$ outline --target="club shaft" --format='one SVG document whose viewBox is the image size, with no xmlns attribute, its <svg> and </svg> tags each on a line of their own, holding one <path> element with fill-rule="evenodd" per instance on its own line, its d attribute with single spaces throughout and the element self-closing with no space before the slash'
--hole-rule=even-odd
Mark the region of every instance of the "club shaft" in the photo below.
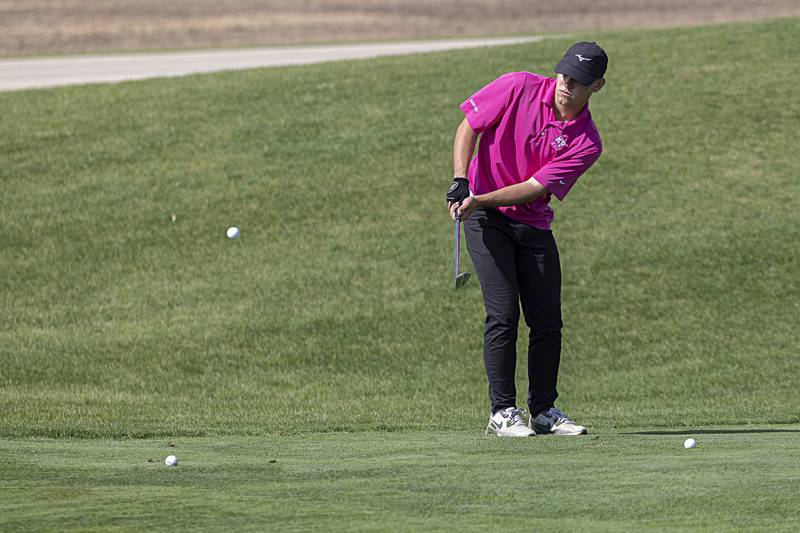
<svg viewBox="0 0 800 533">
<path fill-rule="evenodd" d="M 459 273 L 460 263 L 460 226 L 461 220 L 460 216 L 456 216 L 455 233 L 455 265 L 454 280 L 458 278 Z"/>
</svg>

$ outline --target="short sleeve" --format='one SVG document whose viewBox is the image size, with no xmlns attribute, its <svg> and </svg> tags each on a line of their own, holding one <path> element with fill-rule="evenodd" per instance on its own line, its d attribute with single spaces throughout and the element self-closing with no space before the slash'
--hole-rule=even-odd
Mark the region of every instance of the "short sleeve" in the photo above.
<svg viewBox="0 0 800 533">
<path fill-rule="evenodd" d="M 599 158 L 601 154 L 601 149 L 595 146 L 581 150 L 570 151 L 554 159 L 543 166 L 533 177 L 551 193 L 562 201 L 582 174 L 592 166 Z"/>
<path fill-rule="evenodd" d="M 479 134 L 499 122 L 505 112 L 509 107 L 518 89 L 517 74 L 512 72 L 501 76 L 478 91 L 459 106 L 464 113 L 471 128 Z"/>
</svg>

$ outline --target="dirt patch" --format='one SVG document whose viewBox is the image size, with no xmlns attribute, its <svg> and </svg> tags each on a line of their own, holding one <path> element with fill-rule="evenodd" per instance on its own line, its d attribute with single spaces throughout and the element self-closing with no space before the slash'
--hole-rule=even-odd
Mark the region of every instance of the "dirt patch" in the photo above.
<svg viewBox="0 0 800 533">
<path fill-rule="evenodd" d="M 669 2 L 658 0 L 573 0 L 565 7 L 560 2 L 529 0 L 214 0 L 0 0 L 0 56 L 132 50 L 196 48 L 365 41 L 430 37 L 468 37 L 544 33 L 618 28 L 680 26 L 800 15 L 800 3 L 796 0 L 677 0 Z"/>
</svg>

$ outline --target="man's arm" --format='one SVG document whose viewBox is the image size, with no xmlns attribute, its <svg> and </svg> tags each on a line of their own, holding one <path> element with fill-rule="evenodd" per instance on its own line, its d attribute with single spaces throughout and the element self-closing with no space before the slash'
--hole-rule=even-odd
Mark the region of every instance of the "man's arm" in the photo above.
<svg viewBox="0 0 800 533">
<path fill-rule="evenodd" d="M 524 182 L 504 187 L 495 191 L 474 197 L 477 207 L 491 207 L 510 206 L 528 203 L 544 195 L 548 192 L 546 188 L 533 178 Z"/>
<path fill-rule="evenodd" d="M 524 182 L 512 185 L 484 194 L 466 198 L 462 204 L 453 209 L 451 205 L 451 218 L 455 219 L 456 215 L 460 216 L 463 219 L 467 219 L 476 208 L 481 207 L 494 207 L 518 205 L 528 203 L 550 192 L 534 178 L 532 177 Z"/>
</svg>

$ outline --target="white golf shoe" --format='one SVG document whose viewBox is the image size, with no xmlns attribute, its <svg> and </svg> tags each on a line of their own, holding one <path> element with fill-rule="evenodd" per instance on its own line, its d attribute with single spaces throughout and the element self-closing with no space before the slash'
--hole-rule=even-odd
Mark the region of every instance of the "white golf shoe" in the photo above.
<svg viewBox="0 0 800 533">
<path fill-rule="evenodd" d="M 503 437 L 526 437 L 536 435 L 535 431 L 528 426 L 524 420 L 525 413 L 524 409 L 519 409 L 515 407 L 509 407 L 495 413 L 489 418 L 489 422 L 485 433 L 486 435 L 493 434 Z"/>
<path fill-rule="evenodd" d="M 576 424 L 565 414 L 556 408 L 551 406 L 551 408 L 538 414 L 537 416 L 531 416 L 529 422 L 529 427 L 540 434 L 545 433 L 549 433 L 557 435 L 578 435 L 587 434 L 587 429 L 583 426 Z"/>
</svg>

